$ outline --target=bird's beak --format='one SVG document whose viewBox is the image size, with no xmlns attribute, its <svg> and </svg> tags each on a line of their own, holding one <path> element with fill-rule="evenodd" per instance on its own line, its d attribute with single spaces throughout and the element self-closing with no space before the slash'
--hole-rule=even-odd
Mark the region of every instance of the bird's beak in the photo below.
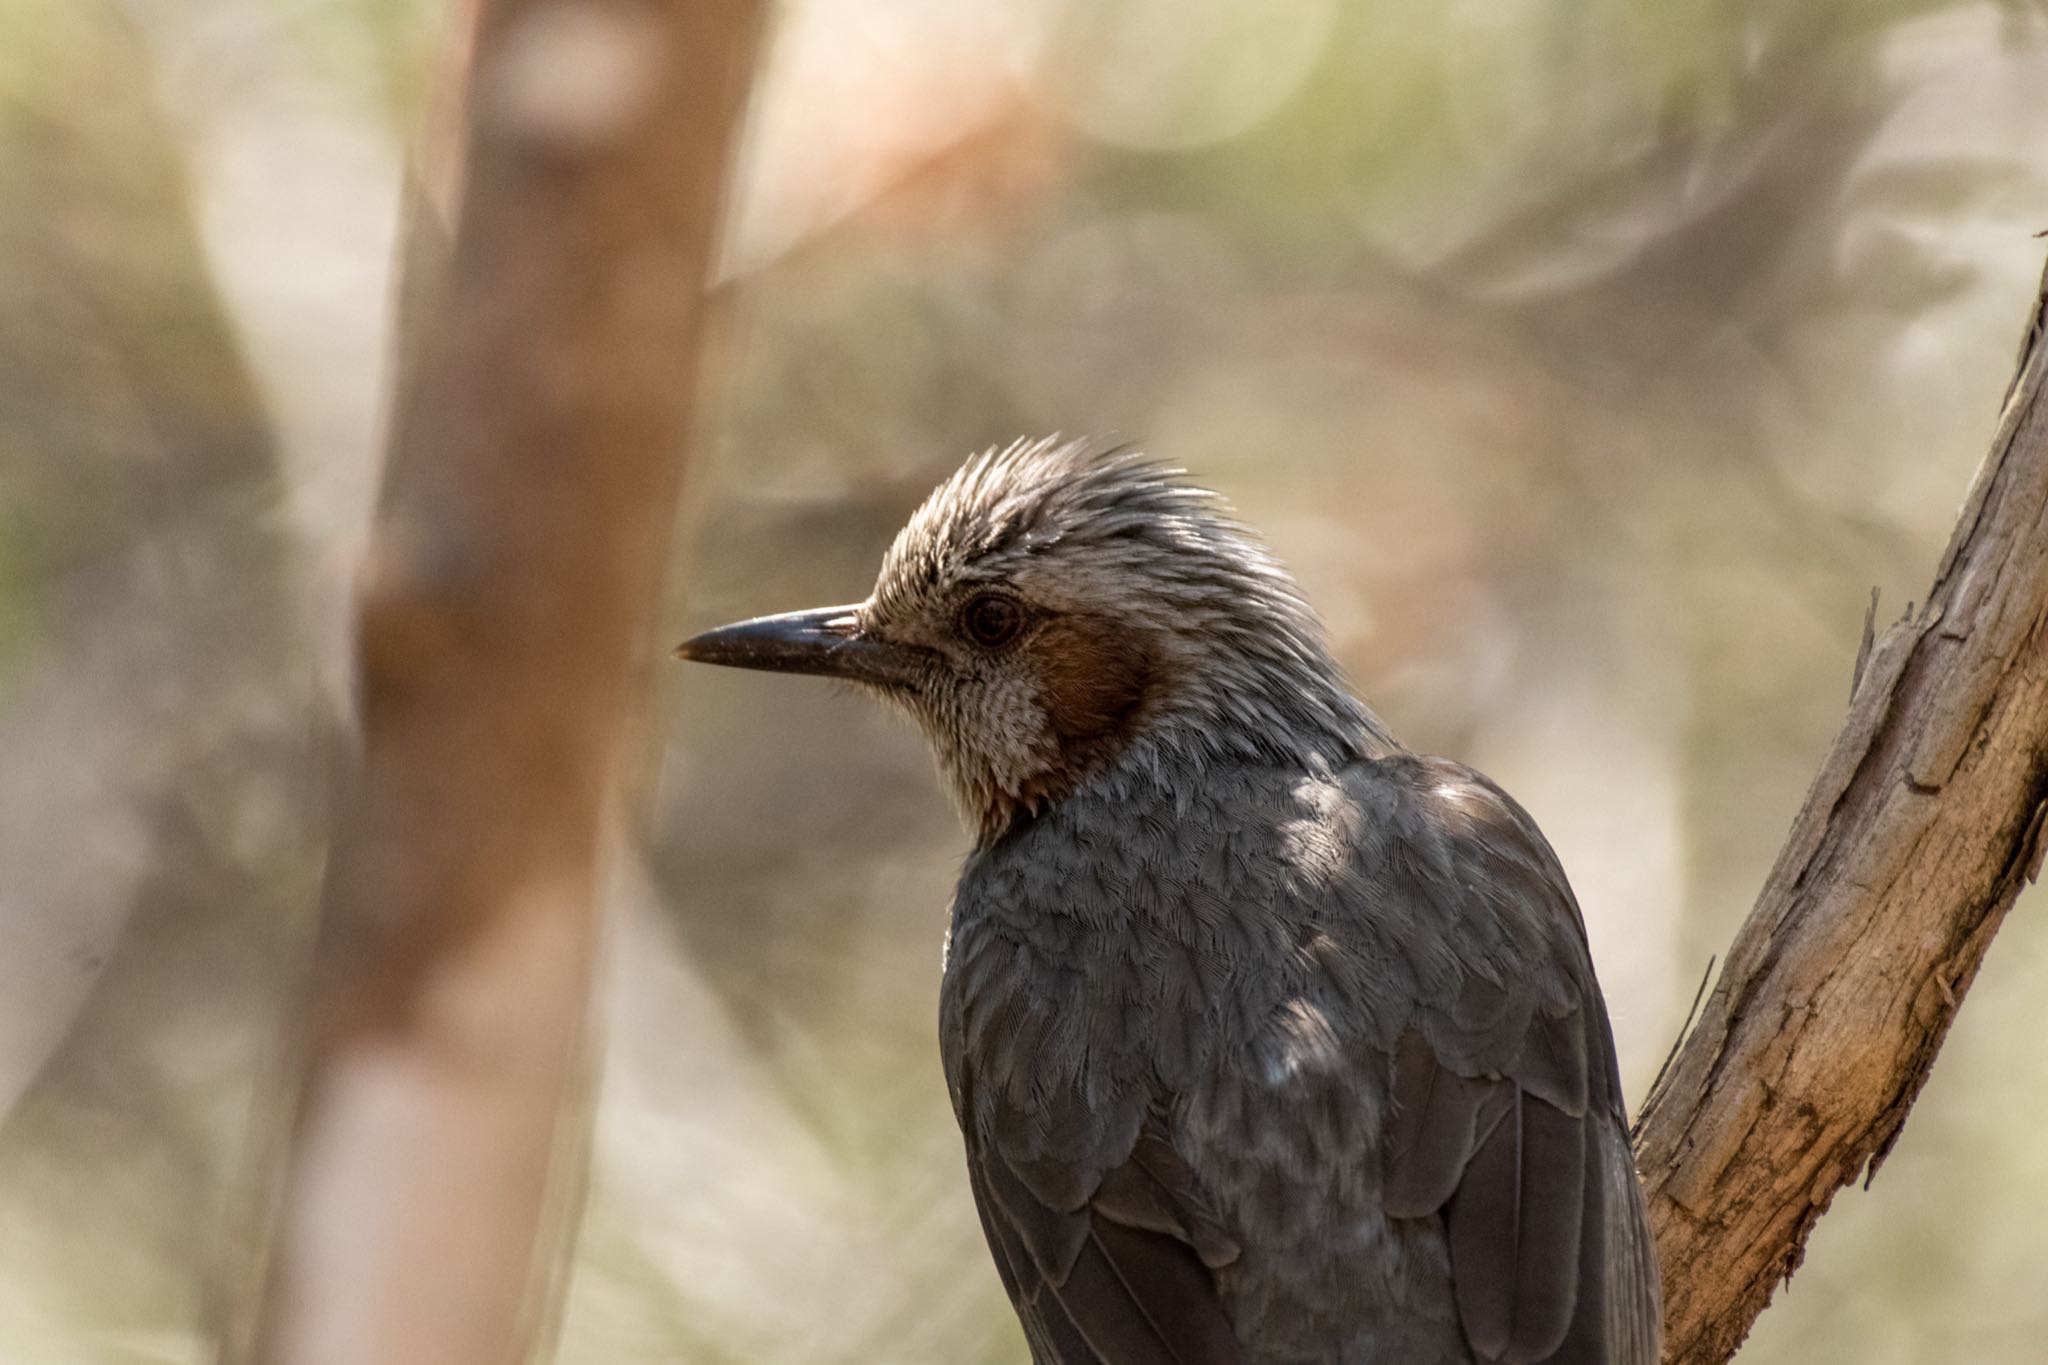
<svg viewBox="0 0 2048 1365">
<path fill-rule="evenodd" d="M 860 631 L 856 606 L 840 606 L 761 617 L 706 631 L 683 642 L 673 651 L 681 659 L 731 667 L 827 676 L 897 688 L 914 686 L 923 650 L 867 636 Z"/>
</svg>

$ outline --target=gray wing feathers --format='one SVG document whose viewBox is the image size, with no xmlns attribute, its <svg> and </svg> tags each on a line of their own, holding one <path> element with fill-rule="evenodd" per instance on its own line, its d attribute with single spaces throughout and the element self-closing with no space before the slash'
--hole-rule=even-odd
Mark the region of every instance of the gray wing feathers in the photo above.
<svg viewBox="0 0 2048 1365">
<path fill-rule="evenodd" d="M 1479 1365 L 1657 1365 L 1660 1325 L 1657 1270 L 1627 1139 L 1613 1045 L 1578 911 L 1560 867 L 1531 820 L 1483 776 L 1455 764 L 1403 755 L 1352 766 L 1341 779 L 1350 802 L 1325 803 L 1331 839 L 1353 850 L 1349 873 L 1306 890 L 1248 884 L 1256 900 L 1297 897 L 1274 921 L 1298 932 L 1296 955 L 1262 960 L 1262 971 L 1305 973 L 1252 998 L 1260 1009 L 1307 998 L 1326 1033 L 1334 1023 L 1359 1049 L 1287 1034 L 1287 1058 L 1323 1058 L 1325 1080 L 1382 1114 L 1379 1181 L 1356 1186 L 1450 1263 L 1450 1296 L 1437 1298 L 1436 1331 L 1458 1333 Z M 1311 1292 L 1338 1352 L 1368 1329 L 1340 1280 L 1310 1291 L 1328 1258 L 1290 1269 L 1271 1257 L 1269 1241 L 1291 1235 L 1259 1211 L 1293 1206 L 1236 1185 L 1213 1192 L 1262 1242 L 1256 1271 L 1240 1252 L 1156 1108 L 1194 1068 L 1185 1040 L 1158 1048 L 1089 1032 L 1130 1014 L 1072 1015 L 1030 995 L 1048 981 L 1076 999 L 1075 966 L 1024 922 L 960 939 L 948 968 L 942 1041 L 984 1230 L 1039 1365 L 1243 1365 L 1214 1273 L 1227 1266 L 1234 1310 Z M 1297 1099 L 1288 1133 L 1327 1158 L 1341 1139 L 1346 1108 Z M 1093 998 L 1147 999 L 1124 955 L 1083 958 Z M 1250 835 L 1225 829 L 1205 849 L 1263 852 Z M 1443 1258 L 1391 1262 L 1384 1273 L 1443 1275 Z M 1206 1180 L 1253 1180 L 1227 1158 L 1203 1167 Z M 1417 1303 L 1379 1285 L 1358 1302 Z M 1249 1110 L 1260 1088 L 1219 1091 Z M 1272 1033 L 1261 1017 L 1241 1024 L 1247 1040 Z M 1205 870 L 1193 885 L 1231 884 Z M 1254 1331 L 1279 1330 L 1269 1313 Z"/>
<path fill-rule="evenodd" d="M 1414 1014 L 1394 1046 L 1384 1208 L 1395 1217 L 1444 1219 L 1458 1319 L 1478 1360 L 1506 1365 L 1655 1365 L 1659 1343 L 1658 1278 L 1626 1132 L 1611 1038 L 1575 903 L 1553 856 L 1525 814 L 1480 775 L 1441 760 L 1403 758 L 1372 766 L 1390 842 L 1384 861 L 1406 873 L 1381 888 L 1409 925 L 1442 933 L 1459 966 L 1443 978 L 1419 982 Z"/>
<path fill-rule="evenodd" d="M 1599 1168 L 1599 1131 L 1612 1125 L 1606 1115 L 1574 1117 L 1508 1079 L 1474 1079 L 1422 1064 L 1429 1055 L 1418 1034 L 1408 1035 L 1397 1053 L 1394 1121 L 1389 1136 L 1386 1211 L 1397 1218 L 1443 1215 L 1460 1324 L 1481 1360 L 1505 1362 L 1607 1362 L 1601 1353 L 1565 1352 L 1572 1328 L 1584 1318 L 1587 1338 L 1599 1337 L 1603 1314 L 1581 1286 L 1598 1284 L 1605 1231 L 1606 1178 Z"/>
<path fill-rule="evenodd" d="M 1480 1138 L 1463 1181 L 1448 1204 L 1446 1220 L 1460 1318 L 1476 1351 L 1501 1360 L 1545 1360 L 1564 1339 L 1579 1296 L 1579 1242 L 1587 1198 L 1583 1125 L 1539 1099 L 1519 1094 L 1509 1097 L 1490 1131 Z M 1481 1273 L 1458 1274 L 1467 1266 Z"/>
<path fill-rule="evenodd" d="M 1394 1111 L 1387 1137 L 1387 1180 L 1383 1197 L 1385 1211 L 1394 1217 L 1420 1218 L 1437 1213 L 1449 1200 L 1463 1174 L 1477 1127 L 1479 1106 L 1492 1088 L 1485 1082 L 1467 1078 L 1442 1068 L 1419 1030 L 1405 1031 L 1395 1055 L 1393 1086 Z"/>
<path fill-rule="evenodd" d="M 1175 1197 L 1135 1158 L 1102 1177 L 1109 1197 L 1089 1200 L 1070 1212 L 1050 1206 L 996 1151 L 969 1152 L 975 1196 L 1003 1281 L 1024 1320 L 1037 1365 L 1237 1365 L 1241 1357 L 1210 1274 L 1187 1228 L 1190 1218 L 1176 1212 Z"/>
<path fill-rule="evenodd" d="M 1656 1258 L 1643 1195 L 1626 1131 L 1614 1127 L 1605 1133 L 1600 1168 L 1607 1182 L 1607 1268 L 1609 1292 L 1605 1309 L 1610 1365 L 1657 1365 L 1662 1356 L 1661 1277 Z"/>
</svg>

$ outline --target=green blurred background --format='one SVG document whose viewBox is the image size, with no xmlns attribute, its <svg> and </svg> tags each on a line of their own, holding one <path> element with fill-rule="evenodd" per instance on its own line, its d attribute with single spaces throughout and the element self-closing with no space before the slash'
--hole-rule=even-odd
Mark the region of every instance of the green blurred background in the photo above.
<svg viewBox="0 0 2048 1365">
<path fill-rule="evenodd" d="M 1227 493 L 1296 569 L 1360 687 L 1408 742 L 1480 764 L 1519 795 L 1557 844 L 1582 898 L 1637 1099 L 1746 908 L 1840 718 L 1870 588 L 1888 620 L 1923 588 L 1996 420 L 2048 228 L 2048 13 L 2038 5 L 1779 0 L 801 0 L 776 12 L 718 288 L 725 321 L 684 509 L 668 629 L 862 596 L 895 525 L 969 449 L 1055 428 L 1132 437 Z M 246 1279 L 240 1212 L 309 939 L 329 775 L 346 752 L 345 587 L 375 486 L 398 188 L 445 15 L 417 0 L 0 0 L 0 1221 L 0 1360 L 12 1365 L 206 1361 Z M 662 669 L 652 812 L 619 859 L 594 1172 L 561 1344 L 573 1364 L 1014 1365 L 1025 1358 L 970 1209 L 932 1037 L 943 906 L 964 845 L 913 734 L 862 701 L 794 679 Z M 1893 1157 L 1870 1192 L 1845 1192 L 1741 1361 L 2038 1363 L 2048 1346 L 2048 1049 L 2040 1045 L 2048 940 L 2037 892 L 2013 913 Z"/>
</svg>

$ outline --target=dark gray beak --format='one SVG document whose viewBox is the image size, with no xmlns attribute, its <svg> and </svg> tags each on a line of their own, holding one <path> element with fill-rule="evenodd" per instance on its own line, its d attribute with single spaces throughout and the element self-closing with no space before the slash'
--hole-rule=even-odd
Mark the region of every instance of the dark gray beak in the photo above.
<svg viewBox="0 0 2048 1365">
<path fill-rule="evenodd" d="M 924 650 L 864 636 L 858 628 L 857 606 L 839 606 L 757 618 L 713 629 L 684 641 L 674 651 L 678 658 L 724 666 L 789 673 L 821 675 L 897 688 L 913 687 Z"/>
</svg>

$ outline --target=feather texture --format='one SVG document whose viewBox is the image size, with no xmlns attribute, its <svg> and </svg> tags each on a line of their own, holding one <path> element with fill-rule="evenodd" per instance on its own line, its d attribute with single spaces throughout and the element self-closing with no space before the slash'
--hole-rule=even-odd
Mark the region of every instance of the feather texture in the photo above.
<svg viewBox="0 0 2048 1365">
<path fill-rule="evenodd" d="M 1150 875 L 1110 879 L 1124 893 L 1099 902 L 1106 835 L 1167 796 L 1130 783 L 1053 812 L 971 862 L 957 907 L 943 1012 L 947 1060 L 990 1241 L 1041 1365 L 1230 1361 L 1266 1365 L 1403 1360 L 1539 1365 L 1654 1365 L 1658 1345 L 1655 1267 L 1628 1147 L 1610 1037 L 1576 908 L 1553 857 L 1524 813 L 1482 777 L 1453 763 L 1403 756 L 1361 760 L 1316 781 L 1242 768 L 1183 808 L 1160 845 L 1128 855 Z M 1303 819 L 1316 821 L 1322 875 L 1312 885 L 1276 850 L 1301 841 Z"/>
</svg>

